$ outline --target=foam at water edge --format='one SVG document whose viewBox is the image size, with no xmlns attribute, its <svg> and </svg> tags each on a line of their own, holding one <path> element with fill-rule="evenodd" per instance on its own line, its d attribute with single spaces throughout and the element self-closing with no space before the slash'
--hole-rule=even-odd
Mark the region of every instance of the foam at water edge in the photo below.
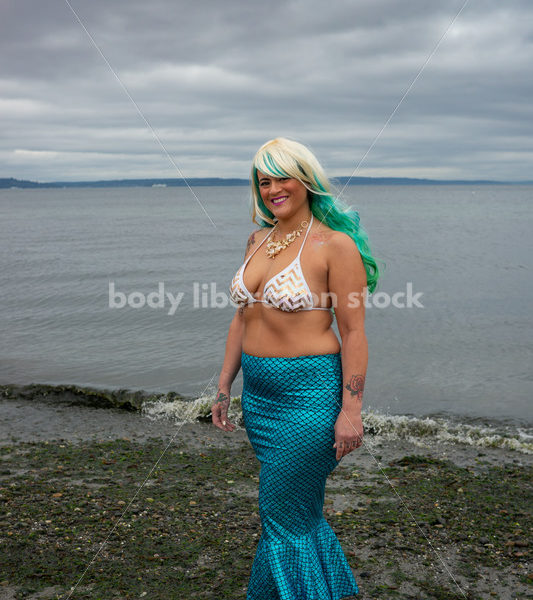
<svg viewBox="0 0 533 600">
<path fill-rule="evenodd" d="M 366 435 L 388 439 L 404 439 L 418 445 L 424 445 L 424 442 L 443 442 L 489 448 L 501 448 L 533 455 L 533 432 L 525 428 L 509 427 L 498 427 L 475 425 L 450 420 L 442 417 L 424 418 L 402 415 L 388 415 L 372 410 L 363 410 L 363 421 Z M 210 420 L 211 407 L 215 397 L 215 393 L 207 393 L 191 402 L 182 400 L 167 401 L 161 400 L 145 403 L 142 408 L 142 414 L 151 419 L 173 419 L 179 424 Z M 233 422 L 242 427 L 242 415 L 240 397 L 232 397 L 228 418 Z"/>
</svg>

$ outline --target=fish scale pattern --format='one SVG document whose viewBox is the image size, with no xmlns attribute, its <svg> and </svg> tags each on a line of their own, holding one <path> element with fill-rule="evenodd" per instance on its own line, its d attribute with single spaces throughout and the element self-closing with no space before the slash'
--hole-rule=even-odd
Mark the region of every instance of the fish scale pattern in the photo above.
<svg viewBox="0 0 533 600">
<path fill-rule="evenodd" d="M 336 458 L 334 426 L 342 404 L 342 365 L 340 353 L 291 357 L 259 357 L 242 352 L 243 387 L 241 401 L 244 424 L 251 444 L 260 463 L 259 508 L 262 530 L 251 571 L 246 600 L 337 600 L 358 594 L 358 586 L 338 540 L 323 514 L 326 478 L 339 462 Z"/>
</svg>

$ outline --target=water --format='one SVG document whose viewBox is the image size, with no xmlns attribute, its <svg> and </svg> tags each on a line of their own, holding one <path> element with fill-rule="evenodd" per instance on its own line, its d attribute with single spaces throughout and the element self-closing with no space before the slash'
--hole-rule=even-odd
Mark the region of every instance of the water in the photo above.
<svg viewBox="0 0 533 600">
<path fill-rule="evenodd" d="M 215 226 L 186 188 L 0 190 L 2 281 L 0 296 L 2 315 L 0 383 L 78 384 L 103 388 L 126 388 L 162 392 L 173 390 L 186 395 L 213 394 L 222 364 L 227 330 L 235 310 L 227 301 L 228 284 L 243 259 L 246 240 L 252 228 L 247 187 L 201 187 L 194 190 Z M 491 422 L 502 425 L 531 426 L 532 370 L 532 254 L 530 230 L 532 186 L 355 186 L 347 188 L 344 198 L 358 209 L 375 253 L 387 263 L 377 292 L 405 292 L 409 282 L 424 308 L 368 307 L 366 324 L 370 355 L 364 401 L 366 409 L 380 414 L 457 419 L 464 423 Z M 109 307 L 110 282 L 118 293 L 147 295 L 163 284 L 165 292 L 184 295 L 173 315 L 167 298 L 162 308 Z M 222 308 L 194 304 L 194 289 L 202 284 L 216 286 Z M 243 382 L 240 373 L 231 391 L 238 396 Z"/>
</svg>

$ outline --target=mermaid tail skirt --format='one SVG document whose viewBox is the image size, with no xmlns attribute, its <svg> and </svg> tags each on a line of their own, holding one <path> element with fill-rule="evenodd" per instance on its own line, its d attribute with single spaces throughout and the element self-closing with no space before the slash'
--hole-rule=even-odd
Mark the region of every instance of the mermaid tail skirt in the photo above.
<svg viewBox="0 0 533 600">
<path fill-rule="evenodd" d="M 260 463 L 259 508 L 262 530 L 252 567 L 246 600 L 338 600 L 358 593 L 358 587 L 339 542 L 323 515 L 325 487 L 327 476 L 337 466 L 334 427 L 342 402 L 342 366 L 340 353 L 291 357 L 257 357 L 243 352 L 241 359 L 244 385 L 241 400 L 244 423 L 251 444 Z"/>
</svg>

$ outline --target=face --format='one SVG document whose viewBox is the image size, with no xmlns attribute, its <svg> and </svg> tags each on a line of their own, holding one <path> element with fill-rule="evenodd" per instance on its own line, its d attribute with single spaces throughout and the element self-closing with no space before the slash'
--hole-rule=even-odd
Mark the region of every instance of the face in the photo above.
<svg viewBox="0 0 533 600">
<path fill-rule="evenodd" d="M 270 176 L 259 171 L 257 173 L 259 184 L 259 189 L 261 197 L 267 208 L 276 216 L 282 216 L 292 214 L 300 209 L 308 203 L 307 197 L 308 192 L 304 185 L 296 179 Z"/>
</svg>

